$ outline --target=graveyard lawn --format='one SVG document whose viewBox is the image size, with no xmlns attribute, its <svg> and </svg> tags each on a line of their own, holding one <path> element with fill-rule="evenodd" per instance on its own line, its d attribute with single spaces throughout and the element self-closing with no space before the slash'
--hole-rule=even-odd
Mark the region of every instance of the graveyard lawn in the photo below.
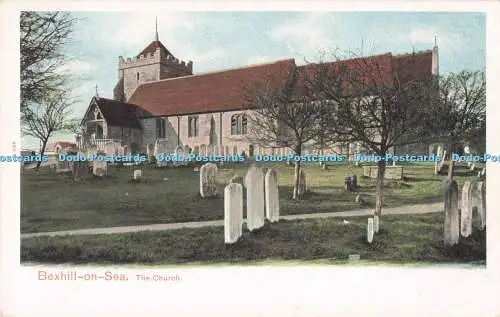
<svg viewBox="0 0 500 317">
<path fill-rule="evenodd" d="M 138 182 L 132 181 L 133 170 L 140 167 L 108 167 L 108 176 L 103 179 L 96 179 L 83 183 L 74 183 L 67 174 L 58 174 L 50 169 L 32 170 L 23 170 L 21 176 L 21 232 L 25 233 L 94 228 L 194 221 L 203 221 L 223 219 L 224 211 L 223 190 L 233 175 L 244 176 L 248 168 L 247 163 L 221 166 L 217 175 L 217 197 L 202 199 L 199 193 L 199 172 L 194 172 L 192 167 L 158 169 L 142 167 L 144 179 Z M 332 165 L 325 171 L 318 165 L 304 165 L 311 191 L 300 201 L 291 200 L 294 170 L 293 166 L 265 164 L 261 166 L 276 168 L 278 176 L 281 215 L 345 211 L 373 207 L 375 199 L 375 184 L 373 179 L 363 178 L 362 167 L 348 166 L 344 164 Z M 445 177 L 433 175 L 433 164 L 404 165 L 405 180 L 401 181 L 387 181 L 384 193 L 384 207 L 394 207 L 404 205 L 439 202 L 443 200 L 443 185 Z M 344 191 L 344 177 L 354 174 L 358 175 L 358 183 L 361 187 L 355 192 Z M 470 172 L 464 167 L 457 167 L 456 179 L 460 187 L 466 179 L 476 178 L 478 172 Z M 356 203 L 354 198 L 359 194 L 363 200 L 362 204 Z"/>
<path fill-rule="evenodd" d="M 266 225 L 257 231 L 251 232 L 244 230 L 243 236 L 233 245 L 224 245 L 224 230 L 223 226 L 192 229 L 184 229 L 161 231 L 146 231 L 134 233 L 102 235 L 43 237 L 21 239 L 21 262 L 36 263 L 109 264 L 144 264 L 149 265 L 190 264 L 239 264 L 286 263 L 290 261 L 294 264 L 300 263 L 345 264 L 350 254 L 359 254 L 361 260 L 353 263 L 373 262 L 398 264 L 425 263 L 470 263 L 484 265 L 486 257 L 486 232 L 475 230 L 470 237 L 461 240 L 459 244 L 450 248 L 443 246 L 443 213 L 431 213 L 420 215 L 388 215 L 381 218 L 379 233 L 375 235 L 372 245 L 366 242 L 366 217 L 349 218 L 347 224 L 341 219 L 332 218 L 285 221 Z"/>
</svg>

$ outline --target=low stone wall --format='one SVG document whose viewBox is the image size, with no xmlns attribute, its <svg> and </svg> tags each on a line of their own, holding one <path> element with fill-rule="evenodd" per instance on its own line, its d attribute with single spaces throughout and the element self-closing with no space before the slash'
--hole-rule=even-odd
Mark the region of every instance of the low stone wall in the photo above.
<svg viewBox="0 0 500 317">
<path fill-rule="evenodd" d="M 403 178 L 403 166 L 386 166 L 385 175 L 384 174 L 384 179 L 398 180 L 402 180 Z M 375 179 L 377 176 L 378 170 L 378 166 L 372 166 L 374 165 L 370 166 L 363 166 L 363 175 L 370 178 Z"/>
</svg>

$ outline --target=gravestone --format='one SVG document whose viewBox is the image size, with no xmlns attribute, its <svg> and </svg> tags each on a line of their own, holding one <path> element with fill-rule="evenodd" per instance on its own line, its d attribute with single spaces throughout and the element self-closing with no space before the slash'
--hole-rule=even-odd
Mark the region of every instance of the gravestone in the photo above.
<svg viewBox="0 0 500 317">
<path fill-rule="evenodd" d="M 470 181 L 465 181 L 462 191 L 461 210 L 461 222 L 460 220 L 461 228 L 461 234 L 463 237 L 467 237 L 471 235 L 472 231 L 472 190 Z"/>
<path fill-rule="evenodd" d="M 225 243 L 230 244 L 235 243 L 242 235 L 243 213 L 243 188 L 241 184 L 231 183 L 225 187 L 224 194 L 224 229 Z"/>
<path fill-rule="evenodd" d="M 367 242 L 371 244 L 373 240 L 374 234 L 374 219 L 372 218 L 368 218 L 367 231 Z"/>
<path fill-rule="evenodd" d="M 241 184 L 243 187 L 244 183 L 244 180 L 242 176 L 238 175 L 233 175 L 230 180 L 229 182 L 230 184 L 232 183 Z"/>
<path fill-rule="evenodd" d="M 72 167 L 72 176 L 74 181 L 85 181 L 89 179 L 92 173 L 91 170 L 92 166 L 91 168 L 89 161 L 85 161 L 81 162 L 73 162 Z"/>
<path fill-rule="evenodd" d="M 444 205 L 445 209 L 444 216 L 445 214 L 444 225 L 444 245 L 451 246 L 457 244 L 459 240 L 459 223 L 458 198 L 458 186 L 455 180 L 447 181 L 445 188 L 445 200 Z"/>
<path fill-rule="evenodd" d="M 181 146 L 176 146 L 174 154 L 175 152 L 176 160 L 175 165 L 181 166 L 186 164 L 185 159 L 185 148 Z"/>
<path fill-rule="evenodd" d="M 275 170 L 269 169 L 265 176 L 265 201 L 266 205 L 265 206 L 266 218 L 271 222 L 277 222 L 279 219 L 279 191 L 278 187 L 277 174 Z"/>
<path fill-rule="evenodd" d="M 134 180 L 138 180 L 142 178 L 142 170 L 134 170 L 133 174 L 133 178 Z"/>
<path fill-rule="evenodd" d="M 251 166 L 248 171 L 245 177 L 245 184 L 247 188 L 247 226 L 250 231 L 261 228 L 264 224 L 265 209 L 264 202 L 264 181 L 262 178 L 262 171 L 258 168 L 254 166 Z"/>
<path fill-rule="evenodd" d="M 435 169 L 434 172 L 435 176 L 436 175 L 440 173 L 439 167 L 440 163 L 440 161 L 444 159 L 443 158 L 441 155 L 442 150 L 441 146 L 438 146 L 436 154 L 439 158 L 439 160 L 436 160 L 434 164 Z"/>
<path fill-rule="evenodd" d="M 108 162 L 104 160 L 97 160 L 93 161 L 93 175 L 100 176 L 98 177 L 103 177 L 107 176 L 107 170 Z"/>
<path fill-rule="evenodd" d="M 476 193 L 477 201 L 477 210 L 479 217 L 479 226 L 480 230 L 484 230 L 486 226 L 486 187 L 484 182 L 478 182 L 477 185 Z"/>
<path fill-rule="evenodd" d="M 56 172 L 59 173 L 67 172 L 72 171 L 72 165 L 70 161 L 63 161 L 57 160 L 57 163 L 55 164 L 56 168 Z"/>
<path fill-rule="evenodd" d="M 379 216 L 375 215 L 374 215 L 373 220 L 374 218 L 373 224 L 374 222 L 374 233 L 378 233 L 379 231 Z"/>
<path fill-rule="evenodd" d="M 202 166 L 200 170 L 200 194 L 202 198 L 210 197 L 214 197 L 217 195 L 216 186 L 217 166 L 212 163 L 207 163 Z"/>
<path fill-rule="evenodd" d="M 475 163 L 472 163 L 470 166 L 470 170 L 473 171 L 474 171 L 476 167 Z"/>
</svg>

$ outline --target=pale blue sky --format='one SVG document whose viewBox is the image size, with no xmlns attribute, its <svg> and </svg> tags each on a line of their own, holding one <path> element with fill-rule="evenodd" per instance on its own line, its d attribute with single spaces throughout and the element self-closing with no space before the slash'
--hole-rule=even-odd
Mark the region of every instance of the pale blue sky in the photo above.
<svg viewBox="0 0 500 317">
<path fill-rule="evenodd" d="M 66 49 L 74 59 L 66 68 L 78 77 L 74 94 L 82 100 L 74 108 L 74 116 L 81 117 L 85 111 L 97 85 L 100 97 L 112 97 L 113 88 L 117 80 L 117 68 L 118 56 L 131 57 L 136 55 L 155 38 L 155 16 L 158 17 L 159 40 L 179 59 L 193 61 L 195 73 L 232 68 L 270 61 L 294 57 L 298 63 L 308 60 L 315 60 L 336 49 L 356 51 L 368 55 L 388 52 L 401 53 L 431 49 L 436 35 L 439 47 L 441 73 L 485 68 L 486 18 L 484 13 L 355 12 L 351 13 L 315 12 L 205 12 L 79 12 L 74 15 L 82 19 L 78 24 L 72 45 Z M 26 139 L 24 147 L 38 148 L 38 141 Z M 58 135 L 51 140 L 75 140 L 71 135 Z"/>
</svg>

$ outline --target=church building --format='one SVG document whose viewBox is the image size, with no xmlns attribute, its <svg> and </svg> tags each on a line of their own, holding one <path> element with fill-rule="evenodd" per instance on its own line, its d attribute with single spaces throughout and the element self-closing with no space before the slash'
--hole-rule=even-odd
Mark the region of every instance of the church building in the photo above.
<svg viewBox="0 0 500 317">
<path fill-rule="evenodd" d="M 248 87 L 268 82 L 280 83 L 287 75 L 292 67 L 302 68 L 308 66 L 297 66 L 294 59 L 286 59 L 263 64 L 198 74 L 193 72 L 193 62 L 181 60 L 172 54 L 160 41 L 156 31 L 156 38 L 138 54 L 132 58 L 118 57 L 118 80 L 113 92 L 114 98 L 93 97 L 81 122 L 84 134 L 76 139 L 80 148 L 96 147 L 108 154 L 127 154 L 159 152 L 174 153 L 178 148 L 202 154 L 229 155 L 244 153 L 251 156 L 258 153 L 275 154 L 289 154 L 292 150 L 285 148 L 262 148 L 249 142 L 247 136 L 249 130 L 247 117 L 253 106 L 247 103 Z M 379 61 L 396 80 L 409 80 L 415 76 L 438 75 L 438 50 L 436 45 L 432 50 L 401 55 L 385 54 L 367 57 Z M 427 145 L 422 145 L 422 152 L 427 153 Z"/>
</svg>

